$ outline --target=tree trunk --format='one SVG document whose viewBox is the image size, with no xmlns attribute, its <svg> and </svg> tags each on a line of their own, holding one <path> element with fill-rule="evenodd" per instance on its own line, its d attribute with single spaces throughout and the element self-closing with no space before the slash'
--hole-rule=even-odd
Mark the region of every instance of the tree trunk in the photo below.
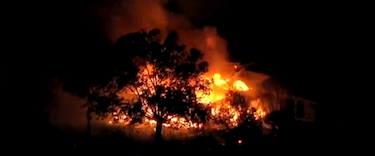
<svg viewBox="0 0 375 156">
<path fill-rule="evenodd" d="M 89 137 L 91 134 L 91 115 L 90 111 L 87 111 L 86 118 L 87 116 L 87 133 Z"/>
<path fill-rule="evenodd" d="M 91 119 L 88 119 L 87 124 L 87 132 L 90 137 L 91 134 Z"/>
<path fill-rule="evenodd" d="M 160 119 L 159 121 L 158 119 L 156 127 L 155 138 L 154 142 L 157 144 L 160 144 L 162 141 L 162 127 L 163 123 Z"/>
</svg>

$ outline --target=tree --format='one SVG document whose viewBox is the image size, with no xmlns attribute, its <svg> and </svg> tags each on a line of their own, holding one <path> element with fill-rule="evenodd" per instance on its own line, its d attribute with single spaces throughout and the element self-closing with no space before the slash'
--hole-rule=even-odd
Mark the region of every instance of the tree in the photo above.
<svg viewBox="0 0 375 156">
<path fill-rule="evenodd" d="M 87 124 L 87 131 L 88 135 L 91 135 L 91 122 L 94 115 L 96 115 L 98 119 L 102 119 L 110 114 L 111 111 L 114 111 L 112 106 L 111 108 L 111 104 L 112 105 L 118 104 L 120 99 L 114 94 L 108 94 L 104 95 L 100 92 L 97 92 L 101 90 L 94 87 L 90 88 L 89 92 L 86 96 L 86 102 L 84 106 L 85 107 L 87 108 L 86 114 Z"/>
<path fill-rule="evenodd" d="M 151 31 L 143 31 L 127 35 L 120 38 L 116 45 L 116 50 L 128 53 L 128 58 L 131 58 L 131 63 L 124 63 L 129 66 L 114 68 L 115 73 L 112 80 L 106 85 L 95 86 L 92 93 L 94 98 L 89 99 L 94 104 L 95 112 L 100 116 L 105 116 L 114 111 L 119 115 L 123 115 L 127 117 L 131 123 L 137 123 L 142 122 L 146 119 L 156 121 L 155 143 L 161 141 L 161 136 L 162 128 L 164 123 L 171 123 L 172 117 L 181 117 L 188 121 L 199 123 L 204 123 L 207 119 L 208 110 L 200 103 L 195 93 L 198 89 L 204 94 L 208 94 L 210 90 L 209 85 L 212 80 L 205 79 L 201 76 L 208 70 L 208 63 L 202 60 L 203 55 L 199 50 L 195 49 L 186 50 L 185 46 L 178 44 L 178 35 L 174 32 L 169 33 L 163 43 L 161 39 L 161 34 L 159 30 L 155 29 Z"/>
<path fill-rule="evenodd" d="M 227 143 L 226 145 L 250 144 L 253 146 L 258 144 L 259 140 L 262 136 L 262 120 L 256 118 L 257 114 L 257 110 L 250 105 L 248 104 L 251 103 L 251 99 L 247 98 L 239 92 L 233 91 L 229 91 L 226 97 L 227 102 L 231 104 L 232 107 L 238 111 L 240 115 L 239 114 L 238 124 L 237 126 L 229 130 L 223 137 L 226 139 Z M 240 143 L 237 141 L 241 140 L 241 142 Z"/>
<path fill-rule="evenodd" d="M 109 47 L 105 53 L 104 52 L 100 54 L 100 59 L 96 57 L 88 59 L 90 61 L 84 62 L 82 66 L 77 64 L 71 65 L 75 68 L 68 68 L 68 70 L 63 71 L 58 75 L 59 79 L 63 84 L 63 89 L 68 92 L 85 100 L 86 101 L 83 107 L 87 109 L 85 116 L 87 120 L 87 131 L 89 135 L 91 132 L 91 122 L 93 117 L 103 118 L 110 114 L 110 111 L 113 111 L 113 107 L 109 107 L 119 100 L 114 92 L 109 94 L 103 95 L 103 91 L 107 88 L 109 83 L 116 77 L 121 75 L 124 82 L 125 78 L 134 79 L 139 69 L 132 63 L 132 58 L 137 53 L 129 53 L 137 50 L 132 50 L 124 52 L 124 48 L 117 46 L 126 44 L 119 44 L 113 47 Z M 132 34 L 127 37 L 132 39 L 139 38 L 140 34 Z M 135 46 L 127 46 L 128 50 L 133 47 Z M 118 43 L 122 43 L 121 38 Z"/>
<path fill-rule="evenodd" d="M 213 122 L 222 128 L 226 130 L 234 128 L 245 124 L 248 125 L 249 123 L 253 124 L 254 123 L 258 123 L 260 122 L 256 120 L 256 109 L 251 107 L 250 103 L 251 103 L 250 99 L 241 94 L 241 92 L 238 92 L 233 90 L 229 90 L 226 95 L 226 98 L 220 101 L 218 101 L 214 104 L 211 119 Z"/>
</svg>

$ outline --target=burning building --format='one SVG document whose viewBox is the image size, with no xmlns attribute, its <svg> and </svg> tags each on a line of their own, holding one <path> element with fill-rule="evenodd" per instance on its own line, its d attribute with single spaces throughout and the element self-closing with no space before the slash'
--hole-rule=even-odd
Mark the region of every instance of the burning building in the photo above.
<svg viewBox="0 0 375 156">
<path fill-rule="evenodd" d="M 118 5 L 117 4 L 103 10 L 106 16 L 105 20 L 111 21 L 107 32 L 110 39 L 114 42 L 122 35 L 144 29 L 160 28 L 165 33 L 165 29 L 170 28 L 178 32 L 181 42 L 188 48 L 196 48 L 200 50 L 204 53 L 205 61 L 209 62 L 209 72 L 203 76 L 207 78 L 214 79 L 210 96 L 202 97 L 201 102 L 207 104 L 211 109 L 211 115 L 226 118 L 232 123 L 232 127 L 238 125 L 240 113 L 229 104 L 224 102 L 226 94 L 230 91 L 235 91 L 240 93 L 250 100 L 245 112 L 248 110 L 254 114 L 259 121 L 270 112 L 280 110 L 292 108 L 297 120 L 312 121 L 315 117 L 314 113 L 308 108 L 309 104 L 303 104 L 303 108 L 295 101 L 307 101 L 296 98 L 290 98 L 285 90 L 285 87 L 276 85 L 267 88 L 267 81 L 272 82 L 269 76 L 264 74 L 247 71 L 239 64 L 231 63 L 227 60 L 228 56 L 226 41 L 217 34 L 215 28 L 210 27 L 206 27 L 202 30 L 193 29 L 187 24 L 186 20 L 178 15 L 171 14 L 163 9 L 163 7 L 156 1 L 148 1 L 147 3 L 137 2 Z M 201 124 L 186 122 L 184 118 L 171 117 L 172 123 L 176 123 L 182 129 L 189 129 L 190 127 L 201 128 Z M 126 126 L 129 122 L 126 116 L 113 112 L 113 120 L 105 120 L 113 126 L 115 122 Z M 76 119 L 64 117 L 59 117 L 65 120 L 72 122 L 76 122 Z M 143 119 L 152 126 L 156 122 L 148 119 Z M 174 124 L 165 123 L 163 127 L 170 127 Z M 58 113 L 61 114 L 70 114 L 72 111 L 64 109 L 67 113 Z M 304 113 L 296 115 L 302 108 Z M 286 102 L 289 98 L 294 102 Z M 255 108 L 254 112 L 249 108 Z M 61 103 L 71 103 L 62 101 Z M 197 92 L 198 97 L 201 93 Z M 78 107 L 73 110 L 79 110 Z M 287 103 L 293 103 L 288 105 Z M 227 114 L 222 112 L 228 112 Z"/>
<path fill-rule="evenodd" d="M 243 68 L 238 64 L 228 63 L 228 66 L 232 66 L 234 68 L 233 72 L 220 73 L 214 72 L 209 72 L 203 76 L 214 81 L 210 88 L 212 89 L 210 95 L 204 95 L 197 91 L 196 94 L 201 100 L 199 101 L 211 109 L 211 116 L 215 118 L 225 118 L 229 123 L 230 127 L 235 127 L 239 125 L 241 121 L 241 113 L 248 113 L 253 114 L 256 120 L 262 120 L 268 113 L 279 111 L 286 111 L 290 115 L 292 115 L 294 120 L 299 121 L 311 122 L 315 121 L 315 110 L 314 112 L 315 103 L 311 101 L 297 97 L 288 94 L 286 88 L 272 78 L 261 73 L 259 73 L 248 71 Z M 164 123 L 163 126 L 167 128 L 170 127 L 177 127 L 181 129 L 200 129 L 208 125 L 204 125 L 199 123 L 192 123 L 181 117 L 174 117 L 170 116 L 170 123 Z M 235 91 L 246 97 L 247 101 L 249 101 L 244 111 L 240 111 L 231 104 L 226 101 L 227 95 L 230 91 Z M 117 123 L 121 123 L 127 125 L 129 122 L 128 118 L 124 115 L 118 115 L 114 113 L 113 119 L 109 121 L 110 124 Z M 145 123 L 153 127 L 156 125 L 156 121 L 145 119 Z M 219 128 L 216 126 L 210 125 L 209 127 L 214 127 Z M 153 114 L 150 110 L 149 114 Z"/>
</svg>

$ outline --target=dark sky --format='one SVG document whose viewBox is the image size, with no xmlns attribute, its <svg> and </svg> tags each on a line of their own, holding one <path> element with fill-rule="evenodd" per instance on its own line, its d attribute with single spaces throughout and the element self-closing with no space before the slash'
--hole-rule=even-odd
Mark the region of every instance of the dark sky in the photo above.
<svg viewBox="0 0 375 156">
<path fill-rule="evenodd" d="M 234 60 L 245 63 L 252 62 L 258 63 L 254 70 L 258 70 L 277 77 L 290 86 L 290 90 L 297 95 L 321 102 L 323 98 L 321 96 L 334 89 L 333 85 L 326 87 L 328 83 L 337 80 L 338 76 L 333 77 L 332 72 L 341 73 L 346 72 L 341 63 L 345 63 L 347 57 L 355 47 L 350 40 L 355 32 L 351 30 L 356 20 L 353 10 L 343 7 L 339 4 L 320 4 L 308 2 L 290 3 L 246 2 L 248 1 L 219 0 L 221 1 L 199 1 L 200 6 L 194 9 L 200 10 L 198 14 L 189 15 L 194 26 L 201 27 L 207 25 L 217 26 L 218 33 L 228 41 L 231 54 Z M 29 79 L 34 87 L 44 80 L 57 73 L 66 68 L 67 63 L 62 66 L 60 62 L 69 62 L 68 65 L 84 68 L 88 61 L 99 61 L 101 52 L 105 51 L 108 42 L 102 31 L 102 25 L 94 9 L 98 5 L 105 5 L 112 1 L 92 0 L 75 1 L 53 1 L 31 8 L 29 12 L 24 14 L 21 23 L 28 26 L 22 27 L 24 31 L 22 40 L 28 42 L 24 45 L 36 50 L 25 54 L 33 58 L 26 68 L 33 72 L 33 76 Z M 182 14 L 187 12 L 178 7 L 182 1 L 168 6 L 170 10 Z M 79 59 L 85 58 L 86 62 Z"/>
<path fill-rule="evenodd" d="M 204 17 L 191 19 L 197 26 L 213 25 L 217 27 L 219 32 L 229 43 L 229 48 L 233 59 L 244 63 L 257 62 L 258 66 L 252 69 L 263 72 L 277 77 L 289 85 L 291 91 L 300 96 L 313 100 L 317 99 L 317 82 L 322 73 L 318 73 L 323 62 L 327 57 L 321 54 L 323 53 L 327 54 L 327 50 L 339 42 L 337 40 L 338 36 L 333 39 L 334 35 L 344 35 L 338 33 L 343 28 L 339 26 L 340 17 L 333 17 L 332 13 L 328 11 L 328 6 L 324 7 L 312 4 L 303 3 L 299 4 L 293 4 L 281 3 L 277 4 L 269 3 L 247 3 L 236 1 L 225 1 L 222 5 L 217 7 L 214 11 L 198 15 Z"/>
</svg>

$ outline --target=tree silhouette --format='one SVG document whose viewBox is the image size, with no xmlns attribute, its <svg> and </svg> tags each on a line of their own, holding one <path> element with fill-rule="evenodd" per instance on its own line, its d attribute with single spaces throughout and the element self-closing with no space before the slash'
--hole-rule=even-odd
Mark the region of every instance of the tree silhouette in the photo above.
<svg viewBox="0 0 375 156">
<path fill-rule="evenodd" d="M 217 115 L 211 119 L 216 123 L 228 129 L 245 124 L 246 125 L 252 125 L 260 123 L 257 121 L 255 117 L 256 109 L 254 108 L 249 108 L 250 99 L 247 98 L 239 92 L 231 90 L 226 94 L 226 98 L 222 101 L 218 101 L 223 105 L 217 109 L 215 114 Z M 228 108 L 227 105 L 231 105 Z M 237 123 L 234 126 L 233 123 Z M 232 120 L 236 120 L 235 122 Z"/>
<path fill-rule="evenodd" d="M 221 101 L 216 102 L 221 105 L 215 109 L 215 116 L 212 117 L 212 120 L 217 124 L 224 127 L 225 129 L 229 129 L 235 127 L 233 126 L 237 126 L 238 123 L 234 122 L 233 119 L 238 120 L 236 119 L 241 118 L 242 112 L 243 109 L 245 111 L 247 102 L 244 96 L 240 95 L 238 92 L 232 91 L 228 91 L 228 92 L 225 99 Z M 235 124 L 235 125 L 232 124 L 236 123 Z M 239 112 L 241 113 L 236 113 Z"/>
<path fill-rule="evenodd" d="M 243 122 L 248 123 L 249 121 L 252 123 L 258 123 L 258 121 L 256 121 L 256 114 L 255 114 L 257 110 L 249 105 L 249 104 L 251 101 L 250 99 L 246 98 L 241 93 L 233 91 L 229 91 L 226 97 L 228 98 L 226 98 L 237 111 L 239 111 L 241 116 L 240 117 L 241 122 Z"/>
<path fill-rule="evenodd" d="M 201 104 L 195 94 L 197 90 L 202 91 L 204 95 L 209 93 L 209 85 L 212 80 L 205 79 L 201 76 L 207 71 L 208 63 L 202 60 L 203 53 L 196 49 L 186 50 L 185 46 L 178 44 L 178 35 L 174 32 L 169 33 L 164 42 L 161 41 L 161 34 L 159 30 L 155 29 L 151 31 L 142 31 L 124 36 L 119 39 L 116 45 L 116 50 L 121 51 L 127 55 L 125 59 L 119 61 L 111 74 L 113 74 L 113 79 L 105 85 L 99 84 L 92 87 L 87 99 L 90 112 L 94 112 L 100 117 L 104 117 L 108 115 L 112 112 L 116 112 L 116 115 L 122 115 L 127 117 L 131 123 L 138 123 L 142 122 L 146 119 L 156 121 L 155 143 L 161 141 L 161 135 L 163 123 L 171 123 L 171 117 L 180 117 L 190 122 L 203 123 L 207 120 L 207 109 Z M 123 61 L 129 62 L 119 63 Z M 132 58 L 127 60 L 126 58 Z"/>
<path fill-rule="evenodd" d="M 111 107 L 111 105 L 115 105 L 119 103 L 119 99 L 116 94 L 107 94 L 103 95 L 100 91 L 99 87 L 92 87 L 94 88 L 90 88 L 88 93 L 85 98 L 86 102 L 83 106 L 87 108 L 86 114 L 87 124 L 87 131 L 90 136 L 91 132 L 91 123 L 92 119 L 96 114 L 97 119 L 103 119 L 110 114 L 111 111 L 114 111 L 113 107 Z"/>
</svg>

